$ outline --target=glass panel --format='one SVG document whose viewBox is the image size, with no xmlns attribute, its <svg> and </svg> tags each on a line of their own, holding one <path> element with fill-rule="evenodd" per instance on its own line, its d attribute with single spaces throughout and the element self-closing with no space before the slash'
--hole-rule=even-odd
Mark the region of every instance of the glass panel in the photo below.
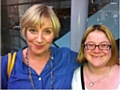
<svg viewBox="0 0 120 90">
<path fill-rule="evenodd" d="M 120 38 L 119 33 L 119 3 L 118 1 L 120 0 L 91 0 L 90 4 L 91 3 L 89 6 L 91 5 L 92 6 L 89 10 L 88 27 L 89 26 L 93 24 L 104 24 L 110 28 L 115 38 L 116 39 Z"/>
</svg>

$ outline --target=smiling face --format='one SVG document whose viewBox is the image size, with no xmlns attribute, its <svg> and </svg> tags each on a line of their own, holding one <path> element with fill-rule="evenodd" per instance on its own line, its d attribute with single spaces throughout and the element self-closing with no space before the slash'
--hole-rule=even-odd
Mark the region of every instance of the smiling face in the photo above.
<svg viewBox="0 0 120 90">
<path fill-rule="evenodd" d="M 50 47 L 55 36 L 54 35 L 54 34 L 51 22 L 49 22 L 51 21 L 47 19 L 43 22 L 46 22 L 41 26 L 39 26 L 39 25 L 35 27 L 31 27 L 33 26 L 27 28 L 26 33 L 26 37 L 27 43 L 29 47 L 29 49 L 32 53 L 36 54 L 40 54 L 41 55 L 48 51 Z"/>
<path fill-rule="evenodd" d="M 103 66 L 107 64 L 111 57 L 111 49 L 104 50 L 100 50 L 97 46 L 96 48 L 92 50 L 86 49 L 84 49 L 86 59 L 88 60 L 88 64 L 89 63 L 95 67 L 99 67 Z M 108 39 L 105 34 L 101 31 L 96 30 L 92 32 L 88 34 L 88 35 L 84 44 L 96 44 L 94 45 L 106 44 L 110 45 L 110 43 Z"/>
</svg>

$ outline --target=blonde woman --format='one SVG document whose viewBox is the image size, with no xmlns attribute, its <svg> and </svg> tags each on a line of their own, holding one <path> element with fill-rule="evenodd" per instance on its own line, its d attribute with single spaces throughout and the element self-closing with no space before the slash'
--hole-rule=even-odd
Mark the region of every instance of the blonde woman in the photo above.
<svg viewBox="0 0 120 90">
<path fill-rule="evenodd" d="M 51 7 L 41 4 L 37 4 L 32 6 L 31 6 L 25 13 L 22 18 L 21 23 L 20 21 L 21 32 L 24 38 L 26 39 L 27 43 L 28 46 L 22 49 L 17 52 L 16 61 L 13 68 L 9 79 L 8 80 L 7 69 L 7 63 L 8 57 L 6 54 L 2 59 L 1 69 L 2 67 L 1 74 L 1 79 L 2 79 L 1 83 L 2 89 L 34 89 L 32 90 L 39 89 L 67 89 L 71 88 L 71 82 L 73 74 L 73 71 L 80 65 L 76 62 L 77 54 L 77 53 L 70 50 L 71 49 L 65 48 L 59 48 L 51 47 L 51 45 L 53 41 L 53 39 L 59 36 L 59 32 L 60 26 L 59 20 L 55 13 L 53 11 Z"/>
</svg>

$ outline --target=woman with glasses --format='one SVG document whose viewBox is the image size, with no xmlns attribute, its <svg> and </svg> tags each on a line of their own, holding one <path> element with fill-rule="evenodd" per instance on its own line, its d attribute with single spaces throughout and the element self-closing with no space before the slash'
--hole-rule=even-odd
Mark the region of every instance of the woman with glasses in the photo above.
<svg viewBox="0 0 120 90">
<path fill-rule="evenodd" d="M 7 67 L 8 55 L 3 56 L 1 64 L 1 80 L 2 78 L 1 85 L 2 89 L 7 89 L 5 88 L 12 89 L 16 89 L 14 90 L 22 89 L 22 90 L 26 89 L 31 90 L 52 89 L 70 89 L 71 87 L 71 83 L 74 70 L 80 65 L 80 64 L 76 62 L 77 54 L 78 53 L 74 52 L 67 48 L 60 48 L 52 47 L 53 38 L 54 39 L 59 36 L 60 24 L 58 17 L 56 15 L 51 7 L 41 4 L 38 4 L 31 6 L 25 13 L 22 18 L 20 23 L 21 31 L 21 32 L 23 36 L 27 42 L 28 47 L 23 48 L 17 52 L 15 63 L 10 76 L 9 78 L 7 72 Z"/>
<path fill-rule="evenodd" d="M 112 89 L 116 90 L 120 90 L 120 69 L 118 57 L 118 51 L 114 37 L 109 29 L 104 25 L 93 25 L 89 27 L 84 34 L 82 39 L 80 48 L 77 60 L 81 63 L 83 63 L 85 64 L 81 66 L 75 70 L 72 81 L 72 89 L 75 90 L 91 90 L 105 89 L 109 90 Z"/>
</svg>

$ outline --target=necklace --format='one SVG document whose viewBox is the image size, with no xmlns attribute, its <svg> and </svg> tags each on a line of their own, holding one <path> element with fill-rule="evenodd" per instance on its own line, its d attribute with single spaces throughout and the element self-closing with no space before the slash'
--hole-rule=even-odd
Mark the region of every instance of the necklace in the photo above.
<svg viewBox="0 0 120 90">
<path fill-rule="evenodd" d="M 86 71 L 86 75 L 89 80 L 90 81 L 89 86 L 92 86 L 96 83 L 100 81 L 106 77 L 111 70 L 111 66 L 110 68 L 107 72 L 102 78 L 98 80 L 93 82 L 88 76 L 87 71 L 89 70 Z M 88 68 L 88 63 L 87 65 L 87 70 Z"/>
<path fill-rule="evenodd" d="M 27 48 L 26 55 L 27 62 L 28 68 L 28 73 L 30 81 L 32 88 L 32 90 L 36 90 L 35 89 L 32 76 L 31 70 L 29 64 L 29 63 L 28 50 Z M 54 76 L 53 71 L 53 63 L 52 62 L 54 58 L 50 55 L 50 71 L 51 69 L 50 74 L 51 82 L 50 89 L 53 89 L 53 85 L 54 81 L 53 76 Z"/>
</svg>

